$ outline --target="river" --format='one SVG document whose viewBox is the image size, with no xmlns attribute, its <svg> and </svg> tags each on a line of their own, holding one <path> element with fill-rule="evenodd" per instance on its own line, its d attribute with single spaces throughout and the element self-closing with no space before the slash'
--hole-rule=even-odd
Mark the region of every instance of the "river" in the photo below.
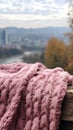
<svg viewBox="0 0 73 130">
<path fill-rule="evenodd" d="M 24 57 L 25 62 L 29 63 L 30 62 L 35 61 L 36 56 L 35 58 L 34 56 L 35 54 L 38 58 L 41 54 L 41 52 L 39 51 L 26 51 L 21 55 L 17 55 L 5 58 L 0 58 L 0 64 L 6 64 L 16 62 L 22 62 L 22 57 Z"/>
<path fill-rule="evenodd" d="M 0 64 L 6 64 L 16 62 L 22 62 L 22 55 L 14 55 L 16 56 L 12 56 L 8 58 L 4 58 L 0 59 Z"/>
</svg>

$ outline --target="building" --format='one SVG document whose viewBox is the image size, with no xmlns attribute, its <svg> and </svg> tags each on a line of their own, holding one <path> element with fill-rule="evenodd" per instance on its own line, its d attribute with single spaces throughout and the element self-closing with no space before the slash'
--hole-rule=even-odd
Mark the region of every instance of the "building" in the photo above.
<svg viewBox="0 0 73 130">
<path fill-rule="evenodd" d="M 0 45 L 7 45 L 8 42 L 6 32 L 4 29 L 0 29 Z"/>
</svg>

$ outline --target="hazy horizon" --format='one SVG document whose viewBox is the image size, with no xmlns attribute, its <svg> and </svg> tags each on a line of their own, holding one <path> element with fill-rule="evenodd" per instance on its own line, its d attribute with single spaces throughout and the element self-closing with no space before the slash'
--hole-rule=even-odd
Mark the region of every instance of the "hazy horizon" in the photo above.
<svg viewBox="0 0 73 130">
<path fill-rule="evenodd" d="M 33 27 L 29 27 L 25 28 L 27 27 L 23 27 L 11 26 L 6 26 L 4 27 L 0 27 L 0 29 L 11 28 L 24 29 L 41 29 L 54 28 L 67 28 L 71 30 L 69 26 L 51 26 L 41 27 L 37 27 L 31 28 Z"/>
<path fill-rule="evenodd" d="M 53 27 L 57 26 L 59 27 L 64 26 L 68 26 L 67 16 L 68 10 L 68 2 L 65 1 L 67 0 L 44 0 L 46 1 L 42 0 L 16 0 L 18 1 L 14 0 L 0 0 L 0 28 L 3 27 L 7 27 L 12 26 L 10 27 L 15 27 L 15 26 L 19 28 L 37 28 L 48 27 L 52 26 Z"/>
</svg>

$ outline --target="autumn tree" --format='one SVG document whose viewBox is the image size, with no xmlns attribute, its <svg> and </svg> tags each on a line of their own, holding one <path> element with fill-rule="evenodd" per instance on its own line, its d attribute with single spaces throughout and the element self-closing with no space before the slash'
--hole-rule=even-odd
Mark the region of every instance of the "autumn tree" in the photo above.
<svg viewBox="0 0 73 130">
<path fill-rule="evenodd" d="M 69 38 L 69 45 L 67 47 L 67 52 L 66 50 L 67 56 L 67 63 L 66 70 L 71 74 L 73 74 L 73 0 L 68 0 L 69 4 L 68 18 L 69 27 L 71 28 L 71 33 L 67 33 L 67 35 Z"/>
<path fill-rule="evenodd" d="M 58 38 L 53 37 L 52 39 L 51 37 L 47 44 L 45 50 L 45 57 L 44 55 L 45 59 L 45 62 L 46 66 L 50 68 L 59 67 L 65 68 L 66 64 L 66 57 L 67 59 L 66 54 L 66 48 L 64 43 L 63 42 L 63 41 L 56 39 Z"/>
<path fill-rule="evenodd" d="M 71 74 L 73 74 L 73 0 L 68 0 L 69 4 L 68 20 L 69 26 L 71 29 L 71 33 L 68 33 L 65 35 L 69 37 L 69 44 L 67 45 L 64 44 L 63 41 L 61 41 L 54 37 L 49 40 L 46 46 L 45 53 L 45 63 L 47 67 L 52 68 L 56 67 L 60 67 L 65 68 L 63 69 L 67 71 Z"/>
</svg>

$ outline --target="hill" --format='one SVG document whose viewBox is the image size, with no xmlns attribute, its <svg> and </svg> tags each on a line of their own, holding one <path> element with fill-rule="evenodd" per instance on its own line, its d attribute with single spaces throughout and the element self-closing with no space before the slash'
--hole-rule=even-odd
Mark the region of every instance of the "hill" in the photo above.
<svg viewBox="0 0 73 130">
<path fill-rule="evenodd" d="M 64 35 L 66 33 L 70 32 L 70 29 L 67 27 L 52 27 L 38 28 L 33 29 L 33 28 L 26 29 L 26 28 L 9 27 L 5 27 L 7 28 L 0 28 L 0 30 L 5 30 L 6 36 L 7 38 L 6 39 L 8 40 L 8 44 L 27 44 L 25 43 L 29 44 L 27 43 L 36 44 L 37 41 L 37 45 L 38 44 L 42 43 L 42 45 L 45 45 L 47 41 L 50 37 L 54 36 L 60 39 L 60 40 L 64 40 L 65 44 L 66 42 L 67 44 L 68 40 Z"/>
</svg>

